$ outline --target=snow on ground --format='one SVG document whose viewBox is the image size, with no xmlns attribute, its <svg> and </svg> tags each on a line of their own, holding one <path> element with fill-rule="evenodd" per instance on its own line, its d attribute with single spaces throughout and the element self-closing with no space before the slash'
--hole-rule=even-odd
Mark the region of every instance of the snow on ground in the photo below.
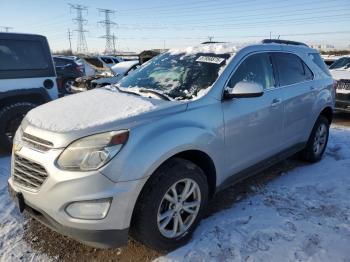
<svg viewBox="0 0 350 262">
<path fill-rule="evenodd" d="M 301 166 L 294 169 L 277 178 L 264 187 L 256 188 L 254 193 L 245 199 L 238 201 L 235 205 L 204 220 L 196 231 L 190 243 L 159 259 L 159 261 L 327 261 L 350 261 L 350 128 L 338 127 L 331 128 L 331 135 L 327 151 L 323 160 L 316 164 Z M 45 254 L 38 254 L 29 247 L 23 240 L 23 234 L 26 223 L 8 197 L 6 183 L 9 172 L 9 157 L 0 158 L 0 261 L 17 261 L 21 259 L 27 261 L 47 261 Z"/>
<path fill-rule="evenodd" d="M 350 251 L 349 247 L 350 239 L 350 129 L 344 130 L 338 128 L 331 129 L 331 135 L 326 155 L 322 161 L 316 164 L 299 167 L 289 172 L 270 183 L 265 187 L 256 190 L 255 194 L 241 201 L 231 208 L 218 213 L 203 221 L 189 244 L 159 259 L 159 261 L 345 261 L 350 261 Z"/>
<path fill-rule="evenodd" d="M 26 222 L 22 215 L 19 214 L 15 205 L 10 199 L 8 195 L 7 186 L 7 180 L 9 175 L 10 161 L 10 157 L 2 157 L 0 160 L 0 261 L 17 261 L 21 260 L 26 261 L 43 261 L 47 259 L 45 255 L 39 255 L 34 253 L 26 243 L 22 239 L 25 227 L 26 227 Z"/>
</svg>

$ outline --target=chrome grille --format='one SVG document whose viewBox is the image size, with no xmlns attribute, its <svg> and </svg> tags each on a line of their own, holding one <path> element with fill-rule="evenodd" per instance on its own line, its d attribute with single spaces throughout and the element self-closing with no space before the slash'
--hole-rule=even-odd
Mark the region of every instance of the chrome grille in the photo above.
<svg viewBox="0 0 350 262">
<path fill-rule="evenodd" d="M 336 88 L 340 90 L 350 90 L 350 80 L 347 80 L 343 79 L 338 81 L 337 80 Z"/>
<path fill-rule="evenodd" d="M 52 148 L 53 148 L 53 143 L 49 141 L 33 136 L 27 133 L 24 133 L 22 139 L 30 148 L 36 149 L 40 151 L 47 151 Z"/>
<path fill-rule="evenodd" d="M 27 159 L 15 154 L 14 157 L 13 178 L 14 182 L 23 186 L 26 187 L 34 189 L 39 189 L 46 179 L 48 175 L 44 167 Z"/>
</svg>

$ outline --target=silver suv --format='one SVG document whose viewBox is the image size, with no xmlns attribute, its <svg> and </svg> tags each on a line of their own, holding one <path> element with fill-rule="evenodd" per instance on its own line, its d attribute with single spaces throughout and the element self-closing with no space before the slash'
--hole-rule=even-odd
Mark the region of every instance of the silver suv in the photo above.
<svg viewBox="0 0 350 262">
<path fill-rule="evenodd" d="M 303 159 L 313 162 L 320 160 L 326 148 L 334 104 L 335 93 L 332 78 L 316 50 L 296 42 L 276 40 L 238 48 L 229 44 L 205 44 L 191 48 L 168 51 L 154 58 L 126 77 L 117 85 L 69 96 L 34 109 L 27 114 L 15 136 L 12 161 L 12 172 L 9 182 L 9 191 L 18 204 L 20 211 L 26 210 L 35 218 L 58 232 L 95 247 L 116 247 L 127 243 L 128 234 L 145 244 L 160 250 L 170 250 L 184 244 L 189 239 L 201 219 L 207 202 L 217 191 L 249 176 L 281 160 L 299 152 Z"/>
</svg>

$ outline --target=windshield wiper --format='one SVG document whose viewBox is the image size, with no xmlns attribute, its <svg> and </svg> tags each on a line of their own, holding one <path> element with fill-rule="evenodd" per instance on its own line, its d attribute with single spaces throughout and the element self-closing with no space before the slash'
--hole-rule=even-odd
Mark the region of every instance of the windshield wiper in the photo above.
<svg viewBox="0 0 350 262">
<path fill-rule="evenodd" d="M 154 90 L 146 89 L 139 89 L 139 92 L 144 93 L 148 93 L 153 94 L 163 99 L 163 100 L 170 101 L 172 100 L 167 96 L 161 93 Z"/>
<path fill-rule="evenodd" d="M 131 91 L 128 91 L 124 89 L 122 89 L 116 85 L 113 86 L 120 92 L 123 93 L 133 94 L 139 96 L 141 96 L 139 93 Z"/>
</svg>

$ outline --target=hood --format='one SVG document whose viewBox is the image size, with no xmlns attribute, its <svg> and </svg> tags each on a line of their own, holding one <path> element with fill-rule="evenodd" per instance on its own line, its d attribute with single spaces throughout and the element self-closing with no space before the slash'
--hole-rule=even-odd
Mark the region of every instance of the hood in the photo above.
<svg viewBox="0 0 350 262">
<path fill-rule="evenodd" d="M 46 130 L 61 133 L 82 130 L 113 123 L 117 121 L 148 113 L 164 108 L 168 108 L 178 103 L 156 99 L 142 97 L 131 94 L 122 93 L 117 91 L 113 91 L 104 89 L 97 89 L 65 97 L 48 103 L 31 110 L 27 115 L 25 119 L 29 124 L 35 127 Z"/>
<path fill-rule="evenodd" d="M 336 69 L 330 70 L 330 72 L 332 76 L 335 80 L 345 79 L 349 79 L 350 81 L 350 70 L 349 68 L 347 69 Z"/>
</svg>

